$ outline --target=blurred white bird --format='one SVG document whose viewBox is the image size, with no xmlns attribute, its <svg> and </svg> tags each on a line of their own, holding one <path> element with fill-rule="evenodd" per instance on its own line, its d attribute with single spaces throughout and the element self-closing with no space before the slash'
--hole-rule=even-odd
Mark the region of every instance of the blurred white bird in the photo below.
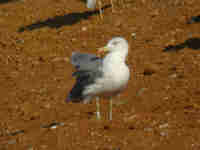
<svg viewBox="0 0 200 150">
<path fill-rule="evenodd" d="M 100 58 L 93 54 L 82 53 L 78 52 L 72 52 L 71 62 L 76 69 L 72 76 L 76 78 L 76 82 L 74 86 L 67 97 L 66 102 L 80 102 L 87 103 L 91 101 L 93 97 L 96 97 L 96 102 L 97 112 L 96 110 L 97 119 L 99 120 L 101 119 L 100 110 L 100 103 L 99 101 L 102 96 L 108 99 L 110 103 L 109 108 L 109 120 L 112 120 L 112 107 L 113 103 L 111 98 L 116 95 L 126 88 L 130 76 L 130 72 L 128 67 L 125 61 L 128 54 L 128 50 L 129 46 L 127 41 L 122 37 L 114 37 L 108 42 L 106 46 L 99 49 L 99 52 L 109 52 L 104 58 Z"/>
<path fill-rule="evenodd" d="M 99 8 L 100 14 L 101 19 L 103 19 L 102 8 L 102 0 L 87 0 L 87 8 L 91 9 L 95 9 L 96 5 L 96 2 L 99 2 L 97 4 Z M 110 0 L 112 9 L 112 13 L 114 11 L 114 7 L 113 0 Z M 123 4 L 125 0 L 118 0 L 119 4 L 122 5 Z"/>
</svg>

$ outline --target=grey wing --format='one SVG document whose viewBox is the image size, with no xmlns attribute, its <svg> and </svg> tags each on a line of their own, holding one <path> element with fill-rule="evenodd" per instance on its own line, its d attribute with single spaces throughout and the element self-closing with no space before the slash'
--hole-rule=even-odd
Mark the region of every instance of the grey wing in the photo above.
<svg viewBox="0 0 200 150">
<path fill-rule="evenodd" d="M 82 71 L 82 70 L 87 71 L 85 70 L 89 71 L 93 71 L 98 70 L 102 63 L 102 59 L 93 54 L 81 53 L 77 52 L 73 52 L 71 58 L 71 63 L 74 65 L 77 70 Z"/>
<path fill-rule="evenodd" d="M 77 52 L 73 52 L 71 58 L 71 62 L 75 67 L 77 70 L 71 75 L 74 76 L 76 78 L 76 82 L 69 95 L 68 96 L 66 101 L 71 101 L 78 102 L 82 100 L 86 100 L 84 99 L 90 95 L 84 95 L 84 91 L 86 87 L 92 84 L 95 84 L 95 82 L 97 78 L 101 78 L 103 76 L 103 72 L 101 71 L 102 59 L 101 59 L 95 55 L 91 54 L 81 53 Z"/>
</svg>

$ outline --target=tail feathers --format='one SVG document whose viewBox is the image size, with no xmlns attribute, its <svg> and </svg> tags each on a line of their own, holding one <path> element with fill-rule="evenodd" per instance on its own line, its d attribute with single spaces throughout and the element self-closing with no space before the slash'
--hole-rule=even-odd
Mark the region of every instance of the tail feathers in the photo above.
<svg viewBox="0 0 200 150">
<path fill-rule="evenodd" d="M 66 102 L 71 102 L 69 101 L 74 102 L 78 102 L 76 103 L 81 102 L 82 99 L 84 99 L 80 96 L 73 95 L 71 92 L 67 97 L 66 100 Z"/>
<path fill-rule="evenodd" d="M 72 89 L 67 97 L 66 102 L 72 101 L 73 102 L 79 102 L 83 100 L 84 98 L 83 94 L 84 88 L 85 87 L 83 83 L 85 82 L 80 82 L 83 80 L 77 80 L 76 83 Z"/>
<path fill-rule="evenodd" d="M 73 96 L 71 93 L 67 96 L 66 101 L 66 102 L 70 102 L 70 101 L 74 103 L 84 102 L 83 103 L 83 104 L 87 104 L 91 102 L 91 98 L 93 98 L 91 96 L 81 97 Z"/>
<path fill-rule="evenodd" d="M 87 86 L 88 86 L 94 82 L 94 77 L 92 76 L 92 72 L 84 71 L 78 71 L 74 73 L 73 72 L 73 76 L 77 77 L 76 78 L 76 82 L 74 86 L 70 92 L 70 93 L 67 98 L 66 101 L 67 102 L 71 101 L 74 102 L 80 102 L 85 100 L 86 98 L 87 100 L 88 95 L 84 95 L 83 93 Z"/>
</svg>

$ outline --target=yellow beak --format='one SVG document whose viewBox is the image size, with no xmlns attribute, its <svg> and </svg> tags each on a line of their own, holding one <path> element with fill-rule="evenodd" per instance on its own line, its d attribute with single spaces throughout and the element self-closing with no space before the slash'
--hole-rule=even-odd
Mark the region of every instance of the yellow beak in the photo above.
<svg viewBox="0 0 200 150">
<path fill-rule="evenodd" d="M 109 52 L 109 48 L 105 46 L 105 47 L 98 48 L 98 53 L 104 53 Z"/>
</svg>

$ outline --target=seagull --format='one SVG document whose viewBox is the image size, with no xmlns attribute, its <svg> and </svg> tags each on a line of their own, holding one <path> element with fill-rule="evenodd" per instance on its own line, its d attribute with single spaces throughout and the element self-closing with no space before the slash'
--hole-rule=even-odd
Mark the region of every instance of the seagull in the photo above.
<svg viewBox="0 0 200 150">
<path fill-rule="evenodd" d="M 99 8 L 100 14 L 100 18 L 103 19 L 102 10 L 102 0 L 87 0 L 87 8 L 91 9 L 95 9 L 96 5 L 96 1 L 97 2 L 99 3 L 97 4 Z M 114 7 L 113 0 L 110 0 L 112 9 L 112 12 L 114 12 Z M 123 4 L 125 0 L 118 0 L 119 2 L 119 4 Z"/>
<path fill-rule="evenodd" d="M 72 101 L 73 102 L 78 102 L 89 103 L 94 96 L 96 99 L 96 105 L 97 109 L 96 116 L 99 121 L 101 119 L 100 110 L 100 105 L 99 101 L 101 96 L 107 97 L 109 101 L 109 120 L 112 120 L 112 106 L 113 102 L 112 100 L 112 96 L 116 95 L 124 89 L 125 89 L 129 80 L 130 76 L 130 72 L 128 67 L 125 62 L 128 54 L 128 42 L 122 37 L 114 37 L 109 41 L 105 47 L 99 48 L 99 53 L 105 52 L 109 52 L 103 59 L 93 54 L 83 53 L 77 52 L 73 52 L 71 58 L 71 63 L 75 66 L 76 71 L 71 75 L 76 78 L 76 82 L 74 86 L 67 97 L 66 101 L 68 102 Z"/>
</svg>

